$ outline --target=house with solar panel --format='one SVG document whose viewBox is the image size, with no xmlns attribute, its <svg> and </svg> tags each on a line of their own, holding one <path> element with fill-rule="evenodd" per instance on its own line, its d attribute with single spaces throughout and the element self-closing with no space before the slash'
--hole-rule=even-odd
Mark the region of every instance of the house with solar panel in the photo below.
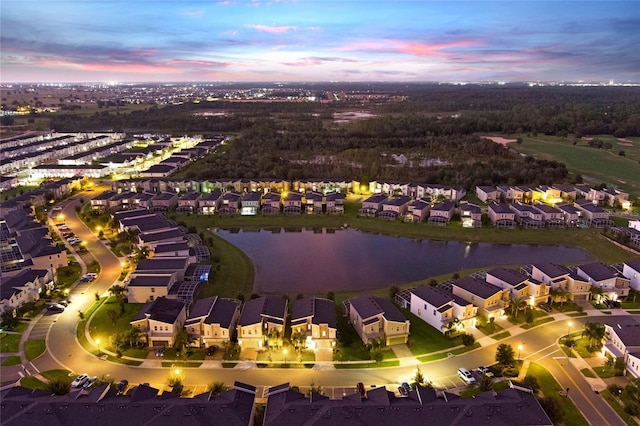
<svg viewBox="0 0 640 426">
<path fill-rule="evenodd" d="M 195 338 L 194 345 L 200 347 L 222 346 L 225 342 L 229 342 L 236 330 L 236 327 L 239 317 L 241 302 L 236 299 L 222 298 L 218 296 L 214 296 L 198 300 L 190 306 L 185 324 L 185 329 Z"/>
<path fill-rule="evenodd" d="M 270 332 L 276 331 L 283 336 L 288 306 L 288 300 L 282 296 L 272 295 L 267 295 L 259 298 L 248 300 L 244 305 L 237 326 L 237 334 L 238 342 L 242 348 L 253 348 L 260 349 L 267 347 Z"/>
<path fill-rule="evenodd" d="M 410 321 L 405 318 L 392 302 L 387 299 L 378 297 L 365 295 L 347 300 L 343 304 L 350 323 L 361 338 L 364 344 L 368 344 L 372 339 L 381 338 L 385 340 L 386 345 L 402 344 L 407 342 L 409 334 Z"/>
<path fill-rule="evenodd" d="M 291 328 L 292 336 L 299 333 L 305 336 L 305 347 L 308 349 L 333 349 L 336 341 L 337 325 L 335 304 L 332 300 L 316 297 L 306 297 L 295 301 L 292 309 L 291 320 Z"/>
</svg>

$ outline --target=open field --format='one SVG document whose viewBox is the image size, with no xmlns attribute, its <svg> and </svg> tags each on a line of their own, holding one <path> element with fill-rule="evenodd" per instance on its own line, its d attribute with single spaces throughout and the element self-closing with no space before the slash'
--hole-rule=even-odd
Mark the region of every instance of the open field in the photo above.
<svg viewBox="0 0 640 426">
<path fill-rule="evenodd" d="M 554 160 L 565 163 L 568 169 L 572 172 L 582 174 L 586 182 L 593 183 L 603 182 L 620 188 L 627 191 L 635 197 L 640 196 L 640 138 L 626 138 L 629 142 L 623 142 L 612 136 L 603 135 L 593 137 L 612 144 L 613 148 L 609 150 L 592 148 L 588 146 L 588 141 L 584 139 L 577 140 L 575 145 L 568 139 L 552 136 L 541 135 L 534 137 L 522 135 L 523 144 L 510 143 L 509 147 L 519 152 L 541 159 Z M 626 156 L 620 156 L 619 151 L 624 151 Z"/>
</svg>

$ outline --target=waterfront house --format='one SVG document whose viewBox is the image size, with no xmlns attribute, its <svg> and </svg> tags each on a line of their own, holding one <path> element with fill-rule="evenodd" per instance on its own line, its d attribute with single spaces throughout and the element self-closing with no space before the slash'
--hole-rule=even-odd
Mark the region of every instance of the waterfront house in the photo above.
<svg viewBox="0 0 640 426">
<path fill-rule="evenodd" d="M 605 293 L 605 297 L 611 300 L 616 300 L 620 298 L 625 297 L 629 294 L 630 280 L 625 277 L 612 267 L 599 262 L 589 263 L 590 264 L 579 265 L 576 270 L 577 274 L 588 281 L 591 285 L 602 289 Z"/>
<path fill-rule="evenodd" d="M 384 219 L 390 220 L 394 220 L 404 215 L 408 208 L 409 203 L 411 202 L 411 198 L 408 196 L 402 195 L 398 196 L 392 197 L 382 202 L 382 210 L 377 217 Z"/>
<path fill-rule="evenodd" d="M 171 192 L 162 192 L 157 195 L 151 202 L 153 210 L 157 211 L 161 211 L 165 212 L 177 206 L 178 200 L 178 194 Z"/>
<path fill-rule="evenodd" d="M 498 267 L 487 271 L 485 280 L 489 283 L 497 286 L 503 289 L 509 290 L 511 299 L 520 299 L 524 300 L 532 307 L 536 306 L 540 303 L 547 302 L 549 297 L 549 293 L 550 287 L 544 283 L 534 279 L 520 272 L 514 270 Z"/>
<path fill-rule="evenodd" d="M 199 204 L 199 200 L 203 197 L 200 193 L 196 192 L 187 192 L 178 198 L 177 203 L 177 207 L 176 212 L 180 213 L 184 213 L 191 214 L 198 211 Z"/>
<path fill-rule="evenodd" d="M 135 271 L 130 276 L 129 280 L 126 284 L 127 294 L 127 299 L 128 303 L 145 303 L 161 297 L 167 297 L 173 287 L 177 282 L 178 271 L 160 271 L 156 272 L 142 271 Z"/>
<path fill-rule="evenodd" d="M 430 210 L 429 214 L 428 223 L 442 226 L 447 225 L 452 218 L 454 214 L 455 210 L 455 203 L 448 200 L 444 200 L 433 205 Z"/>
<path fill-rule="evenodd" d="M 541 212 L 530 205 L 521 203 L 514 203 L 510 205 L 511 210 L 515 213 L 515 221 L 519 224 L 524 228 L 539 228 L 545 226 L 542 220 L 543 216 Z"/>
<path fill-rule="evenodd" d="M 304 209 L 305 213 L 310 214 L 323 214 L 323 201 L 324 197 L 322 193 L 314 191 L 309 191 L 304 193 Z"/>
<path fill-rule="evenodd" d="M 325 195 L 326 201 L 326 213 L 331 214 L 344 214 L 344 195 L 340 192 L 330 192 Z"/>
<path fill-rule="evenodd" d="M 243 196 L 241 200 L 241 209 L 240 213 L 244 216 L 253 216 L 257 215 L 260 209 L 261 201 L 261 192 L 251 191 L 253 192 L 246 192 Z"/>
<path fill-rule="evenodd" d="M 467 228 L 476 228 L 482 226 L 482 211 L 480 207 L 474 204 L 466 202 L 460 202 L 460 207 L 459 205 L 461 223 L 462 227 Z"/>
<path fill-rule="evenodd" d="M 291 332 L 292 336 L 299 334 L 305 335 L 305 347 L 308 349 L 333 349 L 335 345 L 337 334 L 337 325 L 335 304 L 332 300 L 315 297 L 307 297 L 295 301 L 292 309 L 291 320 Z"/>
<path fill-rule="evenodd" d="M 237 325 L 237 334 L 238 342 L 242 348 L 252 348 L 261 349 L 267 346 L 270 336 L 277 338 L 276 334 L 283 336 L 288 303 L 287 299 L 281 296 L 271 295 L 267 295 L 262 297 L 250 300 L 245 303 Z"/>
<path fill-rule="evenodd" d="M 565 225 L 563 212 L 559 209 L 548 204 L 538 202 L 533 205 L 533 208 L 541 213 L 543 222 L 549 227 L 561 227 Z"/>
<path fill-rule="evenodd" d="M 465 300 L 474 304 L 478 309 L 478 313 L 490 318 L 504 315 L 504 309 L 507 305 L 509 300 L 509 290 L 504 289 L 480 279 L 468 276 L 461 278 L 455 281 L 452 286 L 453 294 L 458 296 Z"/>
<path fill-rule="evenodd" d="M 422 319 L 434 328 L 442 333 L 454 332 L 462 330 L 465 326 L 471 326 L 475 324 L 475 318 L 478 308 L 471 303 L 464 300 L 450 292 L 441 289 L 437 287 L 427 285 L 418 287 L 410 291 L 410 309 L 411 313 Z"/>
<path fill-rule="evenodd" d="M 482 202 L 487 203 L 499 201 L 500 197 L 500 191 L 498 191 L 497 187 L 493 186 L 476 186 L 476 194 L 477 198 L 481 200 Z"/>
<path fill-rule="evenodd" d="M 218 212 L 222 215 L 232 215 L 236 214 L 239 210 L 241 205 L 241 194 L 238 192 L 232 192 L 227 192 L 222 195 L 220 205 Z"/>
<path fill-rule="evenodd" d="M 387 200 L 388 196 L 383 193 L 372 195 L 363 201 L 362 206 L 359 210 L 358 215 L 361 216 L 372 217 L 376 217 L 382 209 L 382 203 Z"/>
<path fill-rule="evenodd" d="M 515 212 L 510 209 L 509 205 L 505 204 L 498 203 L 494 203 L 489 205 L 488 212 L 488 216 L 491 221 L 496 228 L 508 229 L 512 229 L 516 227 L 515 216 Z"/>
<path fill-rule="evenodd" d="M 214 190 L 202 196 L 199 201 L 199 210 L 200 214 L 207 215 L 212 215 L 217 213 L 222 201 L 221 196 L 221 192 L 217 190 Z"/>
<path fill-rule="evenodd" d="M 297 192 L 292 191 L 287 194 L 283 201 L 283 214 L 300 214 L 302 211 L 302 194 Z"/>
<path fill-rule="evenodd" d="M 586 200 L 580 200 L 573 204 L 581 211 L 581 217 L 588 222 L 591 226 L 595 227 L 599 227 L 612 226 L 613 222 L 609 220 L 609 213 L 600 207 Z"/>
<path fill-rule="evenodd" d="M 573 204 L 565 203 L 560 203 L 555 206 L 561 212 L 563 221 L 566 226 L 573 227 L 577 225 L 580 218 L 580 212 Z"/>
<path fill-rule="evenodd" d="M 405 215 L 405 221 L 410 222 L 414 222 L 418 223 L 423 221 L 424 219 L 428 217 L 431 205 L 429 199 L 419 199 L 411 202 L 407 207 L 407 211 Z"/>
<path fill-rule="evenodd" d="M 262 198 L 262 204 L 263 202 L 262 211 L 262 215 L 276 215 L 280 214 L 281 210 L 281 194 L 277 192 L 267 192 Z"/>
</svg>

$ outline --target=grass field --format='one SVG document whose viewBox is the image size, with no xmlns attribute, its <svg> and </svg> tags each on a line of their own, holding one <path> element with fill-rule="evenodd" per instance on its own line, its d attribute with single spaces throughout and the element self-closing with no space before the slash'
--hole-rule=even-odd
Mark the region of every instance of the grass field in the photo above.
<svg viewBox="0 0 640 426">
<path fill-rule="evenodd" d="M 593 179 L 592 183 L 598 183 L 603 182 L 618 187 L 627 191 L 635 197 L 640 196 L 640 138 L 626 138 L 633 142 L 622 142 L 611 136 L 604 135 L 594 136 L 606 143 L 611 143 L 613 147 L 611 150 L 598 149 L 589 147 L 587 140 L 578 140 L 576 145 L 573 145 L 571 140 L 558 137 L 540 135 L 533 138 L 522 134 L 523 144 L 512 143 L 508 146 L 522 153 L 538 158 L 558 161 L 566 164 L 569 170 L 576 173 L 582 174 L 585 179 Z M 624 151 L 626 156 L 619 156 L 619 151 Z"/>
<path fill-rule="evenodd" d="M 14 353 L 19 351 L 19 343 L 21 338 L 21 334 L 9 334 L 3 333 L 0 337 L 0 353 Z"/>
<path fill-rule="evenodd" d="M 27 360 L 31 361 L 35 359 L 44 353 L 46 346 L 45 340 L 27 340 L 24 345 L 25 355 Z"/>
<path fill-rule="evenodd" d="M 1 366 L 12 366 L 21 364 L 21 358 L 18 356 L 10 356 L 6 358 L 5 358 L 1 364 L 0 365 Z"/>
<path fill-rule="evenodd" d="M 99 338 L 101 341 L 101 347 L 115 351 L 111 346 L 110 336 L 130 329 L 130 321 L 135 316 L 142 306 L 142 304 L 135 304 L 125 303 L 125 312 L 120 316 L 120 305 L 116 302 L 114 297 L 110 297 L 107 301 L 98 308 L 91 320 L 89 328 L 91 336 L 94 340 Z M 112 322 L 107 313 L 110 310 L 115 311 L 119 316 L 115 324 Z"/>
</svg>

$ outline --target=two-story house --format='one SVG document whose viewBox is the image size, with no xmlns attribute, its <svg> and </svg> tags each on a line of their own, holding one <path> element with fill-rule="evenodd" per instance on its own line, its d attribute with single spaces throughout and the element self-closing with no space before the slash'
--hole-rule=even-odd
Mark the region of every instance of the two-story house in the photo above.
<svg viewBox="0 0 640 426">
<path fill-rule="evenodd" d="M 429 214 L 428 223 L 436 225 L 447 225 L 452 218 L 454 214 L 455 210 L 455 204 L 453 201 L 445 200 L 434 204 L 431 208 Z"/>
<path fill-rule="evenodd" d="M 195 339 L 194 345 L 199 347 L 222 346 L 225 342 L 229 342 L 235 330 L 239 316 L 241 302 L 236 299 L 221 298 L 217 296 L 197 300 L 190 308 L 185 324 L 185 328 Z"/>
<path fill-rule="evenodd" d="M 222 215 L 232 215 L 236 214 L 239 210 L 241 206 L 241 194 L 237 192 L 227 192 L 222 195 L 219 208 L 218 213 Z"/>
<path fill-rule="evenodd" d="M 462 227 L 467 228 L 476 228 L 482 226 L 482 211 L 480 207 L 474 204 L 466 202 L 460 202 L 460 207 L 459 205 L 461 223 Z"/>
<path fill-rule="evenodd" d="M 487 318 L 496 317 L 504 315 L 504 308 L 508 305 L 509 297 L 509 290 L 503 289 L 486 281 L 469 276 L 461 278 L 455 281 L 452 286 L 453 294 L 458 296 L 478 307 L 478 313 L 487 316 Z"/>
<path fill-rule="evenodd" d="M 516 227 L 515 216 L 515 212 L 513 212 L 507 204 L 495 203 L 489 205 L 488 212 L 488 216 L 494 226 L 498 228 L 507 229 L 512 229 Z"/>
<path fill-rule="evenodd" d="M 183 301 L 161 297 L 145 304 L 130 322 L 131 326 L 141 331 L 145 335 L 149 347 L 164 345 L 169 347 L 174 344 L 176 334 L 182 329 L 186 319 L 186 307 Z"/>
<path fill-rule="evenodd" d="M 517 271 L 500 267 L 491 269 L 487 272 L 485 280 L 489 283 L 497 286 L 503 289 L 509 289 L 511 299 L 520 299 L 525 300 L 531 307 L 536 306 L 540 303 L 544 303 L 548 301 L 549 293 L 549 286 L 543 283 L 525 275 Z"/>
<path fill-rule="evenodd" d="M 386 200 L 382 202 L 382 210 L 379 214 L 378 217 L 389 220 L 394 220 L 404 215 L 408 208 L 409 203 L 411 202 L 411 197 L 403 195 L 398 195 L 400 196 L 391 197 Z"/>
<path fill-rule="evenodd" d="M 405 214 L 405 222 L 411 222 L 420 223 L 428 217 L 431 205 L 430 200 L 428 199 L 417 199 L 408 204 L 407 211 Z"/>
<path fill-rule="evenodd" d="M 267 295 L 262 297 L 250 300 L 245 303 L 237 325 L 237 333 L 238 343 L 244 348 L 255 348 L 260 349 L 267 346 L 270 333 L 273 329 L 282 335 L 284 332 L 285 321 L 287 313 L 288 301 L 284 297 L 273 295 Z"/>
<path fill-rule="evenodd" d="M 407 342 L 409 331 L 410 323 L 389 300 L 377 297 L 364 295 L 356 298 L 350 299 L 346 302 L 348 308 L 347 312 L 350 322 L 364 343 L 367 344 L 373 339 L 382 337 L 387 345 L 402 344 Z"/>
<path fill-rule="evenodd" d="M 326 200 L 326 213 L 331 214 L 344 214 L 344 195 L 340 192 L 331 192 L 326 194 L 325 198 Z"/>
<path fill-rule="evenodd" d="M 335 304 L 332 300 L 315 297 L 306 297 L 295 301 L 292 309 L 291 320 L 291 331 L 293 336 L 299 333 L 305 336 L 305 346 L 309 349 L 333 349 L 336 341 L 337 325 Z"/>
<path fill-rule="evenodd" d="M 302 211 L 302 194 L 297 192 L 292 191 L 287 194 L 283 201 L 283 214 L 300 214 Z"/>
<path fill-rule="evenodd" d="M 215 190 L 205 194 L 200 198 L 199 203 L 199 210 L 200 214 L 207 215 L 211 215 L 216 214 L 222 202 L 221 197 L 222 195 L 220 191 Z"/>
<path fill-rule="evenodd" d="M 637 291 L 640 291 L 640 257 L 624 262 L 623 265 L 623 269 L 622 273 L 630 282 L 630 287 Z"/>
<path fill-rule="evenodd" d="M 376 217 L 382 209 L 382 203 L 387 200 L 388 196 L 383 193 L 372 195 L 363 201 L 362 205 L 358 213 L 359 216 L 372 217 Z"/>
<path fill-rule="evenodd" d="M 189 192 L 185 193 L 178 198 L 177 203 L 177 207 L 176 211 L 180 213 L 186 213 L 190 214 L 198 211 L 199 204 L 199 200 L 202 198 L 202 194 L 195 192 Z"/>
<path fill-rule="evenodd" d="M 309 191 L 304 193 L 304 206 L 305 213 L 310 214 L 323 214 L 323 201 L 324 197 L 322 193 L 315 191 Z"/>
<path fill-rule="evenodd" d="M 619 318 L 615 320 L 606 321 L 604 325 L 605 329 L 605 340 L 602 351 L 605 356 L 624 359 L 626 372 L 635 378 L 640 378 L 640 321 L 634 316 L 626 318 Z"/>
<path fill-rule="evenodd" d="M 280 214 L 281 210 L 281 194 L 277 192 L 267 192 L 262 198 L 262 215 L 276 215 Z"/>
<path fill-rule="evenodd" d="M 260 210 L 261 200 L 262 195 L 259 192 L 253 191 L 244 194 L 241 201 L 241 215 L 246 216 L 253 216 L 257 215 Z"/>
<path fill-rule="evenodd" d="M 616 300 L 619 298 L 625 297 L 629 294 L 630 280 L 611 267 L 600 262 L 596 262 L 588 264 L 580 265 L 576 268 L 577 275 L 587 280 L 593 286 L 600 288 L 604 291 L 606 297 L 611 300 Z"/>
<path fill-rule="evenodd" d="M 492 202 L 499 201 L 500 197 L 500 193 L 496 186 L 476 186 L 476 195 L 478 199 L 487 204 Z"/>
<path fill-rule="evenodd" d="M 39 299 L 44 293 L 48 287 L 53 287 L 53 279 L 52 274 L 49 270 L 35 269 L 25 269 L 10 277 L 3 276 L 0 280 L 0 313 L 5 311 L 14 312 L 23 305 L 28 302 L 33 302 Z"/>
<path fill-rule="evenodd" d="M 421 286 L 410 291 L 410 311 L 417 316 L 442 333 L 452 332 L 461 330 L 465 327 L 475 325 L 475 319 L 478 308 L 471 303 L 457 296 L 452 293 L 433 286 Z"/>
</svg>

